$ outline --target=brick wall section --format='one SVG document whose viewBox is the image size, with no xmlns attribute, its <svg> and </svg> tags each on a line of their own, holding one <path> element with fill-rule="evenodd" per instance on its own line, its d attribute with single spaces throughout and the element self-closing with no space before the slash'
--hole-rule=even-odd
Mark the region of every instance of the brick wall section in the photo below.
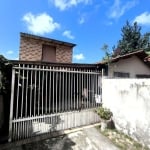
<svg viewBox="0 0 150 150">
<path fill-rule="evenodd" d="M 27 38 L 28 37 L 21 37 L 20 46 L 19 60 L 32 61 L 41 61 L 42 51 L 42 44 L 36 40 Z"/>
<path fill-rule="evenodd" d="M 69 48 L 71 47 L 63 46 L 57 46 L 56 51 L 56 61 L 58 62 L 67 63 L 71 63 L 72 61 L 72 49 Z"/>
<path fill-rule="evenodd" d="M 43 44 L 47 45 L 51 45 L 56 47 L 56 62 L 65 63 L 72 63 L 72 50 L 75 45 L 75 44 L 70 45 L 64 44 L 65 42 L 60 41 L 58 42 L 45 40 L 41 38 L 34 38 L 34 36 L 30 35 L 29 36 L 25 34 L 21 34 L 20 45 L 19 61 L 20 60 L 29 61 L 42 61 L 42 46 Z M 37 37 L 36 35 L 35 37 Z"/>
</svg>

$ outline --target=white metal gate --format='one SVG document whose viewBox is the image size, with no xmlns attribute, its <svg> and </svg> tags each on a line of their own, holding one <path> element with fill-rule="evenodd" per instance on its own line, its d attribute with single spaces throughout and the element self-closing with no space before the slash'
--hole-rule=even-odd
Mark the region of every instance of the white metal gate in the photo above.
<svg viewBox="0 0 150 150">
<path fill-rule="evenodd" d="M 99 122 L 99 118 L 95 112 L 95 108 L 99 107 L 101 103 L 101 71 L 97 69 L 89 68 L 57 66 L 53 66 L 33 64 L 19 64 L 14 66 L 12 72 L 12 85 L 10 111 L 9 136 L 9 141 L 14 141 L 28 138 L 36 135 L 58 131 L 76 127 L 90 124 Z"/>
</svg>

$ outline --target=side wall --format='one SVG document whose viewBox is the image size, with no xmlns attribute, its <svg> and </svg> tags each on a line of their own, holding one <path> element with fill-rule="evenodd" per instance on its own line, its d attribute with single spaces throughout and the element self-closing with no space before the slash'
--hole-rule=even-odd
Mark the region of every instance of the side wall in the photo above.
<svg viewBox="0 0 150 150">
<path fill-rule="evenodd" d="M 135 78 L 136 76 L 136 74 L 144 74 L 149 75 L 150 73 L 150 68 L 147 68 L 149 67 L 145 65 L 138 57 L 134 56 L 132 56 L 132 57 L 124 59 L 122 59 L 115 63 L 111 63 L 109 67 L 109 77 L 113 77 L 113 73 L 116 72 L 123 72 L 128 73 L 126 72 L 130 73 L 130 78 Z"/>
<path fill-rule="evenodd" d="M 150 148 L 150 79 L 103 79 L 102 82 L 102 98 L 104 107 L 106 107 L 110 109 L 113 113 L 113 117 L 115 122 L 116 128 L 117 128 L 130 135 L 142 143 L 148 145 Z"/>
<path fill-rule="evenodd" d="M 42 57 L 42 46 L 43 44 L 48 45 L 56 46 L 56 62 L 65 63 L 71 63 L 72 61 L 72 49 L 68 46 L 61 45 L 57 44 L 57 45 L 53 43 L 47 42 L 43 40 L 37 40 L 30 38 L 25 37 L 21 37 L 20 44 L 20 49 L 19 60 L 32 61 L 41 61 Z"/>
</svg>

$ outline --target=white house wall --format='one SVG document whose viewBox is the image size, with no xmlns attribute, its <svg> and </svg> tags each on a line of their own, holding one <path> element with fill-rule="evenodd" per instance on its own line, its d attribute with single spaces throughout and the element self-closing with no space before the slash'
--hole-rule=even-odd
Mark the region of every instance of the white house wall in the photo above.
<svg viewBox="0 0 150 150">
<path fill-rule="evenodd" d="M 102 82 L 102 96 L 103 106 L 110 109 L 113 113 L 113 118 L 117 129 L 121 130 L 126 133 L 130 135 L 144 144 L 145 144 L 150 147 L 150 79 L 103 79 Z"/>
<path fill-rule="evenodd" d="M 117 62 L 113 63 L 110 63 L 109 68 L 109 77 L 113 77 L 113 73 L 115 72 L 119 72 L 130 73 L 130 78 L 135 78 L 136 76 L 136 74 L 142 74 L 149 75 L 150 73 L 150 68 L 143 63 L 138 57 L 134 56 L 131 57 L 126 59 L 122 59 Z"/>
</svg>

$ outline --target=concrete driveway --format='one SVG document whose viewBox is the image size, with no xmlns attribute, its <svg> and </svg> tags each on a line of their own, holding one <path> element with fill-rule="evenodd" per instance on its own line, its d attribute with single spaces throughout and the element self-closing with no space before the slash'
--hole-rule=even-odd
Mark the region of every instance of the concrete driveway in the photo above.
<svg viewBox="0 0 150 150">
<path fill-rule="evenodd" d="M 52 138 L 38 142 L 28 144 L 13 148 L 9 148 L 9 150 L 118 150 L 118 148 L 114 145 L 113 145 L 109 139 L 100 134 L 98 130 L 94 127 L 90 127 L 92 128 L 82 128 L 82 129 L 65 135 L 54 138 Z"/>
</svg>

